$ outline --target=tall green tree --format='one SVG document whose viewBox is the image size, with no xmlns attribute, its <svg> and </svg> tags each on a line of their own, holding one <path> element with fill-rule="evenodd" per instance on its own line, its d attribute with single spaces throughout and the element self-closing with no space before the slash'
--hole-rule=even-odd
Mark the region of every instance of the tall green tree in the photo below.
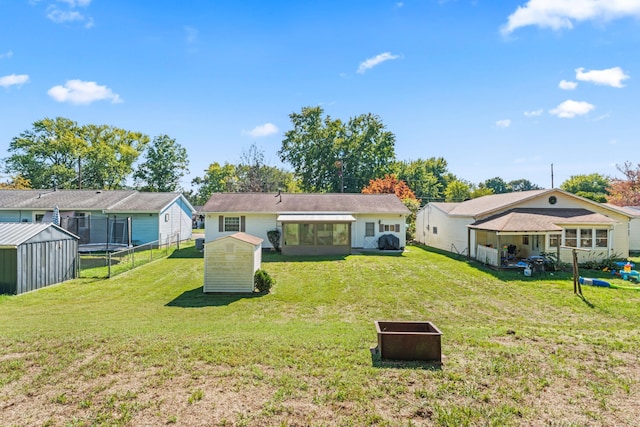
<svg viewBox="0 0 640 427">
<path fill-rule="evenodd" d="M 83 134 L 89 147 L 84 159 L 82 174 L 82 184 L 83 188 L 120 189 L 124 187 L 128 178 L 132 176 L 134 164 L 146 148 L 149 142 L 149 137 L 143 133 L 130 131 L 107 125 L 88 125 L 83 128 Z"/>
<path fill-rule="evenodd" d="M 153 141 L 147 148 L 145 154 L 145 161 L 139 165 L 133 176 L 142 190 L 153 192 L 171 192 L 181 190 L 180 181 L 189 171 L 188 167 L 189 163 L 188 157 L 186 149 L 177 143 L 175 139 L 171 138 L 167 135 L 155 136 Z"/>
<path fill-rule="evenodd" d="M 275 192 L 280 190 L 287 192 L 295 192 L 295 187 L 293 174 L 277 167 L 266 164 L 264 158 L 264 152 L 258 148 L 254 143 L 247 150 L 243 151 L 240 162 L 236 167 L 236 173 L 238 181 L 238 191 L 243 192 Z"/>
<path fill-rule="evenodd" d="M 425 202 L 443 200 L 444 196 L 444 190 L 450 180 L 450 174 L 447 169 L 447 163 L 445 159 L 432 157 L 428 159 L 420 159 L 408 161 L 402 161 L 394 163 L 394 169 L 398 178 L 406 182 L 413 190 L 417 197 Z"/>
<path fill-rule="evenodd" d="M 329 116 L 324 116 L 324 110 L 320 107 L 305 107 L 298 113 L 289 114 L 293 128 L 285 133 L 285 138 L 278 153 L 281 160 L 291 165 L 294 173 L 299 180 L 301 190 L 309 192 L 359 192 L 369 181 L 391 172 L 391 166 L 395 156 L 394 148 L 395 136 L 386 129 L 379 117 L 372 114 L 365 114 L 351 118 L 346 124 L 338 119 L 334 120 Z"/>
<path fill-rule="evenodd" d="M 537 185 L 526 179 L 519 179 L 508 182 L 508 184 L 514 192 L 525 191 L 535 190 L 539 190 L 542 188 Z"/>
<path fill-rule="evenodd" d="M 238 181 L 236 173 L 236 166 L 225 162 L 223 166 L 215 162 L 210 164 L 202 177 L 197 177 L 192 180 L 192 184 L 195 188 L 195 192 L 190 201 L 195 205 L 204 205 L 213 193 L 220 192 L 236 192 L 238 189 Z"/>
<path fill-rule="evenodd" d="M 5 160 L 5 171 L 12 174 L 19 175 L 30 182 L 32 187 L 38 189 L 57 187 L 62 188 L 76 188 L 77 186 L 79 160 L 84 156 L 88 149 L 87 143 L 83 136 L 82 128 L 74 121 L 60 117 L 53 119 L 47 118 L 34 122 L 32 129 L 22 132 L 19 136 L 12 139 L 8 151 L 11 155 Z"/>
<path fill-rule="evenodd" d="M 480 189 L 484 187 L 492 190 L 493 194 L 499 194 L 508 193 L 513 191 L 511 187 L 500 177 L 495 177 L 486 180 L 479 184 Z"/>
<path fill-rule="evenodd" d="M 79 126 L 75 121 L 59 117 L 54 119 L 46 118 L 33 123 L 33 128 L 22 133 L 13 139 L 8 150 L 11 155 L 5 159 L 5 170 L 10 173 L 20 175 L 31 182 L 32 188 L 81 188 L 114 189 L 122 188 L 133 171 L 133 165 L 148 142 L 148 137 L 141 133 L 104 125 L 100 126 L 93 125 Z"/>
<path fill-rule="evenodd" d="M 450 182 L 445 191 L 445 202 L 461 202 L 471 198 L 471 185 L 463 181 L 459 180 L 454 181 Z"/>
<path fill-rule="evenodd" d="M 611 180 L 606 176 L 596 173 L 571 176 L 568 180 L 564 181 L 560 186 L 561 189 L 579 196 L 599 202 L 606 202 L 607 190 Z"/>
</svg>

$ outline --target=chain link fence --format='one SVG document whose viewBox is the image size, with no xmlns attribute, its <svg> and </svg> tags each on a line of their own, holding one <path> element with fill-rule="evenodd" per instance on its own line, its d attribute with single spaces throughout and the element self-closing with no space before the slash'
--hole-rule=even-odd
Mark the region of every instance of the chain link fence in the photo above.
<svg viewBox="0 0 640 427">
<path fill-rule="evenodd" d="M 180 249 L 180 236 L 177 234 L 173 236 L 169 236 L 161 241 L 159 240 L 117 251 L 111 252 L 93 252 L 80 254 L 79 271 L 79 277 L 86 278 L 109 278 L 141 266 L 155 260 L 168 257 L 176 250 Z"/>
</svg>

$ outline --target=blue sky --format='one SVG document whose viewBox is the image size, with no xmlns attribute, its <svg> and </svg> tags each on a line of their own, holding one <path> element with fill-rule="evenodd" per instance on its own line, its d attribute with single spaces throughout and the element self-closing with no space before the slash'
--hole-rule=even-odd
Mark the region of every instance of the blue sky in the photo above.
<svg viewBox="0 0 640 427">
<path fill-rule="evenodd" d="M 396 137 L 396 157 L 401 160 L 444 156 L 452 173 L 475 184 L 498 175 L 507 181 L 524 178 L 543 187 L 551 187 L 551 163 L 556 187 L 572 175 L 596 173 L 620 177 L 615 164 L 639 163 L 640 95 L 636 82 L 640 74 L 640 0 L 466 0 L 242 1 L 0 0 L 0 158 L 6 157 L 10 141 L 42 118 L 62 116 L 83 124 L 107 124 L 155 136 L 167 133 L 188 150 L 191 173 L 182 183 L 185 187 L 211 163 L 238 162 L 243 151 L 255 143 L 272 166 L 283 166 L 276 155 L 284 133 L 291 128 L 288 115 L 306 106 L 321 105 L 329 116 L 344 119 L 366 113 L 377 114 Z"/>
</svg>

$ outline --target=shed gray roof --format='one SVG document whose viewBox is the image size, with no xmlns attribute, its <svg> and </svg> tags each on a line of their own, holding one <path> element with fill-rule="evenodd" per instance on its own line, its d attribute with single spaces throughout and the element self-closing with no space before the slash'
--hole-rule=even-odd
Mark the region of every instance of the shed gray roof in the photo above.
<svg viewBox="0 0 640 427">
<path fill-rule="evenodd" d="M 179 192 L 161 193 L 153 193 L 139 192 L 134 190 L 6 190 L 0 190 L 0 210 L 9 210 L 32 209 L 51 210 L 56 205 L 62 210 L 102 210 L 110 212 L 159 212 L 181 196 Z"/>
<path fill-rule="evenodd" d="M 313 213 L 346 213 L 350 214 L 365 213 L 387 213 L 408 215 L 411 211 L 393 194 L 316 193 L 312 194 L 302 193 L 283 193 L 279 195 L 274 193 L 214 193 L 202 209 L 203 213 L 222 213 L 226 212 L 243 213 L 292 213 L 296 212 Z"/>
<path fill-rule="evenodd" d="M 0 223 L 0 247 L 16 247 L 26 242 L 37 235 L 51 227 L 73 238 L 77 239 L 79 238 L 66 230 L 51 223 Z"/>
<path fill-rule="evenodd" d="M 561 224 L 577 224 L 610 225 L 617 222 L 613 219 L 601 214 L 595 213 L 585 209 L 560 209 L 544 208 L 534 209 L 516 208 L 474 223 L 468 226 L 468 228 L 502 232 L 539 232 L 562 231 Z"/>
</svg>

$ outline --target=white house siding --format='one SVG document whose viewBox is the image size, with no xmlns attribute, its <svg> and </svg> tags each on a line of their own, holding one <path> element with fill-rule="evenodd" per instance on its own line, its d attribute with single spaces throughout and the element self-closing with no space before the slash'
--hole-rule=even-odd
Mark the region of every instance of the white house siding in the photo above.
<svg viewBox="0 0 640 427">
<path fill-rule="evenodd" d="M 366 249 L 377 248 L 377 240 L 381 235 L 391 234 L 399 238 L 400 247 L 406 247 L 406 220 L 404 215 L 396 214 L 358 214 L 353 217 L 357 219 L 352 225 L 352 241 L 351 243 L 353 248 L 362 248 Z M 380 224 L 385 225 L 394 226 L 399 223 L 401 231 L 380 231 Z M 367 222 L 374 223 L 374 236 L 365 236 L 366 226 Z"/>
<path fill-rule="evenodd" d="M 468 242 L 467 225 L 473 223 L 473 219 L 466 217 L 450 217 L 443 211 L 431 205 L 428 205 L 419 211 L 416 223 L 416 237 L 419 242 L 432 247 L 456 253 L 464 254 L 468 254 Z M 471 253 L 474 255 L 475 240 L 472 232 Z"/>
<path fill-rule="evenodd" d="M 261 258 L 260 246 L 232 238 L 227 239 L 219 239 L 205 244 L 204 254 L 205 262 L 204 283 L 203 292 L 254 292 L 254 273 L 260 266 Z"/>
<path fill-rule="evenodd" d="M 219 216 L 230 217 L 245 217 L 245 233 L 258 237 L 263 239 L 262 247 L 267 248 L 273 248 L 268 239 L 267 232 L 277 227 L 282 233 L 282 225 L 276 222 L 277 214 L 267 214 L 225 213 L 223 214 L 207 214 L 205 218 L 205 242 L 209 242 L 222 237 L 234 234 L 238 231 L 219 232 Z"/>
</svg>

